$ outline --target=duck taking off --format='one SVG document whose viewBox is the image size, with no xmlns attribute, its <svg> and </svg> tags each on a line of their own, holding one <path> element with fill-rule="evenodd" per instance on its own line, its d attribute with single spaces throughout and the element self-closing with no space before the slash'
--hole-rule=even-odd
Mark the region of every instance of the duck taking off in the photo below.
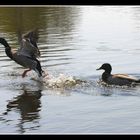
<svg viewBox="0 0 140 140">
<path fill-rule="evenodd" d="M 95 70 L 105 70 L 103 74 L 102 75 L 102 81 L 110 85 L 117 85 L 121 86 L 125 85 L 130 86 L 134 83 L 140 83 L 140 79 L 137 78 L 126 74 L 111 74 L 112 68 L 110 64 L 109 63 L 105 63 L 99 68 Z"/>
<path fill-rule="evenodd" d="M 33 71 L 37 72 L 38 76 L 41 77 L 43 72 L 42 67 L 41 69 L 41 65 L 38 59 L 36 58 L 40 56 L 40 52 L 37 45 L 38 38 L 38 34 L 37 30 L 32 30 L 34 31 L 31 31 L 23 35 L 22 36 L 20 42 L 20 48 L 15 52 L 13 51 L 8 43 L 4 38 L 0 38 L 0 43 L 5 46 L 5 51 L 6 55 L 17 63 L 26 68 L 28 68 L 28 70 L 25 70 L 22 75 L 22 77 L 25 77 L 26 73 L 31 70 L 35 70 Z"/>
</svg>

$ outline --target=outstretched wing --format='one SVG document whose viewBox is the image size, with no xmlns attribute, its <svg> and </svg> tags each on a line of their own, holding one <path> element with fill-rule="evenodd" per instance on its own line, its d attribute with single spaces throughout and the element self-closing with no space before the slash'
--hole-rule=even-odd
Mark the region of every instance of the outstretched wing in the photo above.
<svg viewBox="0 0 140 140">
<path fill-rule="evenodd" d="M 17 53 L 19 54 L 17 55 L 22 55 L 27 56 L 33 58 L 41 57 L 40 56 L 40 52 L 37 45 L 38 39 L 38 30 L 36 30 L 38 29 L 34 30 L 22 35 L 22 38 L 20 40 L 20 47 Z"/>
</svg>

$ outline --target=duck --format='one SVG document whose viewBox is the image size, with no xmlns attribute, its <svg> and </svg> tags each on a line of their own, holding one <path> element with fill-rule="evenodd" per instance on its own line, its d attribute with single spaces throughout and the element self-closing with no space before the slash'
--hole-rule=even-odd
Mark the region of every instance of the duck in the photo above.
<svg viewBox="0 0 140 140">
<path fill-rule="evenodd" d="M 14 51 L 8 43 L 6 39 L 1 37 L 0 38 L 0 42 L 5 48 L 5 52 L 6 54 L 9 58 L 25 68 L 27 68 L 27 70 L 25 70 L 22 74 L 22 78 L 24 78 L 29 71 L 33 70 L 37 73 L 39 77 L 41 77 L 43 72 L 45 72 L 42 69 L 40 62 L 38 59 L 40 56 L 40 52 L 37 45 L 38 38 L 38 34 L 37 30 L 32 30 L 34 31 L 30 31 L 25 34 L 22 35 L 20 42 L 20 46 L 17 51 Z"/>
<path fill-rule="evenodd" d="M 107 63 L 103 63 L 105 64 L 102 64 L 102 66 L 95 70 L 104 70 L 103 75 L 102 73 L 102 78 L 101 78 L 103 82 L 109 85 L 116 85 L 123 86 L 127 85 L 125 86 L 130 86 L 137 83 L 140 83 L 140 79 L 139 79 L 136 77 L 126 74 L 111 74 L 112 68 L 111 64 Z"/>
</svg>

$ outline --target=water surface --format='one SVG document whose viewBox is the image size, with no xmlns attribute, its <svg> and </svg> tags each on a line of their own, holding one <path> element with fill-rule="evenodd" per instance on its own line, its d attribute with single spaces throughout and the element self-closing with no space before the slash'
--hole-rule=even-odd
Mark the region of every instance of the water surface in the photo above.
<svg viewBox="0 0 140 140">
<path fill-rule="evenodd" d="M 103 71 L 96 71 L 96 69 L 106 62 L 111 63 L 113 68 L 112 73 L 126 73 L 140 78 L 140 66 L 139 62 L 140 58 L 140 6 L 54 6 L 45 6 L 43 7 L 0 7 L 0 36 L 5 38 L 11 46 L 12 48 L 17 49 L 19 46 L 17 37 L 19 32 L 24 33 L 32 29 L 37 27 L 39 31 L 39 37 L 38 46 L 41 52 L 41 56 L 40 60 L 43 69 L 48 71 L 48 73 L 56 77 L 57 77 L 62 73 L 66 75 L 73 76 L 79 79 L 87 81 L 87 83 L 69 88 L 48 88 L 41 83 L 31 79 L 36 76 L 36 73 L 32 71 L 23 79 L 21 75 L 24 70 L 21 66 L 10 60 L 5 54 L 4 47 L 0 44 L 0 88 L 1 92 L 0 105 L 0 133 L 14 133 L 18 134 L 35 133 L 47 134 L 62 133 L 115 133 L 140 133 L 140 87 L 105 87 L 98 84 L 98 81 Z"/>
</svg>

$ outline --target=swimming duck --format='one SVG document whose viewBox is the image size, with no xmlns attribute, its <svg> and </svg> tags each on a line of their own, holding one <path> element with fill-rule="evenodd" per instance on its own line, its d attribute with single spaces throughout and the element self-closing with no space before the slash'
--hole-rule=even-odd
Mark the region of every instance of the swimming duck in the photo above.
<svg viewBox="0 0 140 140">
<path fill-rule="evenodd" d="M 8 43 L 4 38 L 0 38 L 0 43 L 5 46 L 5 51 L 6 55 L 17 63 L 26 68 L 28 68 L 28 70 L 25 70 L 22 75 L 22 77 L 25 77 L 26 73 L 31 70 L 35 70 L 33 71 L 37 72 L 38 76 L 41 77 L 43 72 L 42 67 L 41 69 L 41 65 L 38 59 L 36 58 L 40 56 L 40 52 L 37 46 L 37 43 L 38 35 L 35 29 L 34 31 L 33 31 L 31 31 L 22 36 L 20 44 L 20 48 L 15 52 L 12 50 Z"/>
<path fill-rule="evenodd" d="M 133 84 L 131 83 L 140 83 L 140 79 L 137 78 L 126 74 L 111 74 L 112 68 L 110 64 L 109 63 L 105 63 L 99 68 L 95 70 L 102 70 L 102 69 L 106 71 L 102 74 L 102 78 L 103 82 L 104 82 L 110 85 L 117 85 L 121 86 L 125 85 L 129 86 Z"/>
</svg>

